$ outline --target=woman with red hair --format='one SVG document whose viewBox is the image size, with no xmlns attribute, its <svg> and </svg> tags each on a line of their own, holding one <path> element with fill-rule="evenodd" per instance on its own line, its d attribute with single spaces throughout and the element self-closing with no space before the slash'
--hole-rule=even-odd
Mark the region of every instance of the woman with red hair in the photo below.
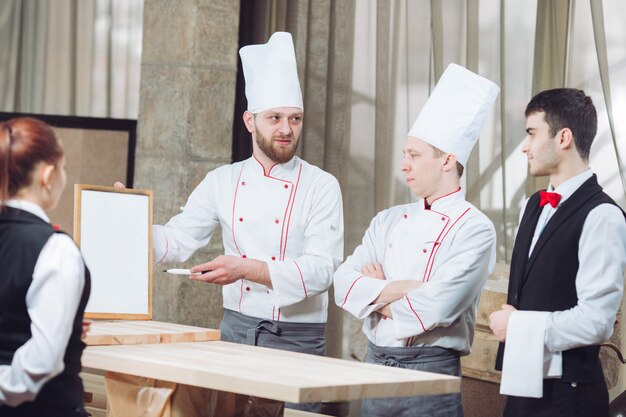
<svg viewBox="0 0 626 417">
<path fill-rule="evenodd" d="M 85 346 L 81 340 L 83 313 L 90 293 L 90 277 L 78 248 L 67 234 L 55 231 L 46 214 L 56 206 L 66 183 L 65 161 L 62 148 L 52 129 L 42 121 L 30 118 L 16 118 L 0 124 L 0 417 L 11 416 L 29 417 L 34 416 L 87 416 L 84 406 L 82 381 L 79 376 L 82 352 Z"/>
</svg>

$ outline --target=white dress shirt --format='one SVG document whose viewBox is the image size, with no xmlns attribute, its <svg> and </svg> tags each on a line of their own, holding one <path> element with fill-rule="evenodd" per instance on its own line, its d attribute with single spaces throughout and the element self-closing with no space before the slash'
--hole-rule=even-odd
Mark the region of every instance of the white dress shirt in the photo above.
<svg viewBox="0 0 626 417">
<path fill-rule="evenodd" d="M 154 259 L 158 262 L 181 262 L 186 260 L 198 249 L 207 244 L 217 226 L 221 225 L 225 254 L 256 259 L 267 263 L 273 288 L 243 279 L 223 287 L 224 307 L 246 315 L 266 319 L 306 323 L 323 323 L 327 320 L 328 289 L 332 283 L 333 273 L 343 257 L 343 219 L 341 194 L 338 182 L 333 176 L 297 157 L 284 164 L 276 164 L 266 176 L 263 166 L 252 156 L 244 161 L 220 167 L 210 172 L 190 196 L 182 212 L 171 219 L 165 226 L 154 226 Z"/>
<path fill-rule="evenodd" d="M 464 193 L 459 190 L 434 201 L 430 209 L 426 209 L 423 200 L 410 204 L 396 206 L 381 212 L 373 219 L 360 245 L 337 270 L 334 281 L 336 303 L 356 317 L 364 320 L 363 331 L 371 342 L 378 346 L 390 347 L 413 346 L 436 346 L 453 349 L 465 354 L 469 353 L 473 337 L 476 312 L 482 288 L 495 263 L 495 231 L 492 222 L 465 199 Z M 394 319 L 387 319 L 375 311 L 383 304 L 371 304 L 392 280 L 420 280 L 424 284 L 390 305 Z M 382 264 L 385 280 L 364 276 L 361 271 L 364 265 L 371 262 Z"/>
<path fill-rule="evenodd" d="M 16 406 L 26 401 L 32 401 L 46 382 L 62 372 L 64 368 L 63 360 L 84 286 L 84 264 L 80 253 L 76 245 L 69 236 L 62 234 L 53 234 L 46 243 L 41 251 L 34 269 L 32 282 L 27 292 L 26 303 L 31 322 L 32 337 L 15 352 L 11 365 L 0 365 L 0 405 Z M 25 201 L 9 200 L 5 205 L 27 211 L 49 223 L 48 218 L 40 206 Z"/>
</svg>

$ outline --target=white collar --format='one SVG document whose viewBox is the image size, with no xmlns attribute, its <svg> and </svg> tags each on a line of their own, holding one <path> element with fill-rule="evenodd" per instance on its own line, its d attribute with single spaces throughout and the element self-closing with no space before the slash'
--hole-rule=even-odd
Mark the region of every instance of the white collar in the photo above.
<svg viewBox="0 0 626 417">
<path fill-rule="evenodd" d="M 28 201 L 15 199 L 10 199 L 5 202 L 6 206 L 26 211 L 32 214 L 37 216 L 46 222 L 50 224 L 50 220 L 43 209 L 38 205 L 34 203 Z"/>
<path fill-rule="evenodd" d="M 560 185 L 556 189 L 549 185 L 547 191 L 551 192 L 555 192 L 561 195 L 560 203 L 566 200 L 585 182 L 593 176 L 593 171 L 590 169 L 588 169 L 583 172 L 571 178 Z"/>
<path fill-rule="evenodd" d="M 301 161 L 298 157 L 294 155 L 292 159 L 285 163 L 281 164 L 276 164 L 272 166 L 267 174 L 265 174 L 263 165 L 261 163 L 256 157 L 257 156 L 252 155 L 249 159 L 253 161 L 252 166 L 262 175 L 270 177 L 275 177 L 281 179 L 288 179 L 299 172 L 295 168 L 299 166 L 298 161 Z"/>
<path fill-rule="evenodd" d="M 429 209 L 437 211 L 444 210 L 448 209 L 456 204 L 461 201 L 465 201 L 465 194 L 460 186 L 457 190 L 442 196 L 438 197 L 431 202 Z M 422 207 L 426 208 L 426 201 L 422 198 Z"/>
</svg>

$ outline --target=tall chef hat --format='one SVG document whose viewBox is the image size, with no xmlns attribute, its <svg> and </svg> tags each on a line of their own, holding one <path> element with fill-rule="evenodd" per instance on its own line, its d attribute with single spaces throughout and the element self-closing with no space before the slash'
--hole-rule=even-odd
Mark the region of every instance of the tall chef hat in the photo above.
<svg viewBox="0 0 626 417">
<path fill-rule="evenodd" d="M 491 109 L 500 90 L 496 84 L 456 64 L 450 64 L 444 72 L 425 105 L 422 109 L 407 135 L 424 141 L 447 153 L 454 154 L 458 162 L 465 167 L 473 147 L 477 140 L 481 129 Z"/>
<path fill-rule="evenodd" d="M 275 32 L 266 44 L 250 45 L 241 48 L 239 52 L 242 62 L 246 87 L 245 92 L 247 99 L 249 112 L 256 113 L 278 107 L 295 107 L 303 110 L 303 102 L 297 70 L 296 58 L 291 34 L 286 32 Z"/>
</svg>

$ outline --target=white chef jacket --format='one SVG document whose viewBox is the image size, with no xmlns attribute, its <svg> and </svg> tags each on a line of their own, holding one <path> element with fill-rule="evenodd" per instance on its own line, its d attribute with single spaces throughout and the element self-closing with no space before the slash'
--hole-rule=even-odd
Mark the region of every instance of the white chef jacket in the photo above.
<svg viewBox="0 0 626 417">
<path fill-rule="evenodd" d="M 524 312 L 513 312 L 517 319 L 509 321 L 507 332 L 507 340 L 515 340 L 518 333 L 527 332 L 529 328 L 537 328 L 544 333 L 539 340 L 544 342 L 543 349 L 539 349 L 539 356 L 532 359 L 540 362 L 553 363 L 557 361 L 558 374 L 550 373 L 551 367 L 544 366 L 544 377 L 560 376 L 561 366 L 561 352 L 577 347 L 601 343 L 609 339 L 613 332 L 614 321 L 621 302 L 623 291 L 623 273 L 626 266 L 626 223 L 623 215 L 619 208 L 611 204 L 601 204 L 591 210 L 585 220 L 580 238 L 578 251 L 579 267 L 575 282 L 578 299 L 576 306 L 565 311 L 545 312 L 547 318 L 544 327 L 528 326 L 526 321 L 533 320 L 533 315 L 523 316 Z M 555 189 L 550 185 L 547 191 L 560 193 L 561 197 L 559 204 L 555 209 L 547 203 L 540 214 L 528 257 L 545 226 L 561 205 L 586 181 L 593 176 L 592 170 L 586 170 L 565 182 Z M 526 346 L 516 346 L 507 342 L 506 347 L 510 362 L 505 360 L 503 374 L 509 371 L 506 364 L 530 360 Z M 524 368 L 512 379 L 518 381 L 522 391 L 531 383 L 524 380 Z M 514 391 L 507 391 L 508 394 L 527 396 Z M 520 213 L 520 223 L 523 216 L 527 203 Z M 541 379 L 537 391 L 541 394 Z M 524 334 L 518 335 L 524 340 Z M 517 386 L 511 386 L 517 391 Z"/>
<path fill-rule="evenodd" d="M 330 174 L 296 157 L 286 163 L 274 165 L 266 176 L 260 162 L 253 156 L 247 160 L 220 167 L 210 172 L 190 196 L 182 212 L 171 219 L 165 226 L 154 226 L 154 259 L 163 262 L 179 262 L 187 260 L 195 251 L 207 244 L 217 226 L 221 225 L 225 254 L 256 259 L 267 263 L 273 288 L 243 279 L 223 287 L 223 300 L 225 308 L 247 315 L 266 319 L 307 323 L 323 323 L 327 320 L 328 289 L 332 283 L 332 274 L 343 258 L 343 217 L 341 192 L 337 180 Z"/>
<path fill-rule="evenodd" d="M 381 212 L 373 219 L 360 247 L 338 268 L 334 279 L 336 303 L 358 318 L 364 319 L 363 330 L 370 341 L 378 346 L 390 347 L 413 346 L 436 346 L 453 349 L 465 354 L 469 353 L 473 337 L 476 312 L 482 288 L 495 263 L 495 232 L 493 224 L 486 216 L 465 200 L 464 193 L 460 190 L 434 200 L 429 210 L 425 207 L 424 200 L 409 204 L 396 206 Z M 394 319 L 388 319 L 376 312 L 383 304 L 371 304 L 391 280 L 419 279 L 424 284 L 390 305 Z M 364 276 L 361 272 L 362 267 L 371 261 L 382 264 L 386 280 L 381 280 Z"/>
<path fill-rule="evenodd" d="M 64 356 L 72 331 L 74 320 L 82 294 L 84 285 L 84 264 L 78 248 L 69 236 L 62 234 L 53 234 L 42 248 L 33 272 L 33 279 L 26 296 L 26 303 L 31 322 L 31 338 L 15 352 L 11 365 L 0 365 L 0 405 L 16 406 L 26 401 L 32 401 L 46 383 L 64 370 Z M 49 219 L 41 207 L 27 201 L 8 200 L 5 205 L 27 211 L 49 223 Z"/>
</svg>

